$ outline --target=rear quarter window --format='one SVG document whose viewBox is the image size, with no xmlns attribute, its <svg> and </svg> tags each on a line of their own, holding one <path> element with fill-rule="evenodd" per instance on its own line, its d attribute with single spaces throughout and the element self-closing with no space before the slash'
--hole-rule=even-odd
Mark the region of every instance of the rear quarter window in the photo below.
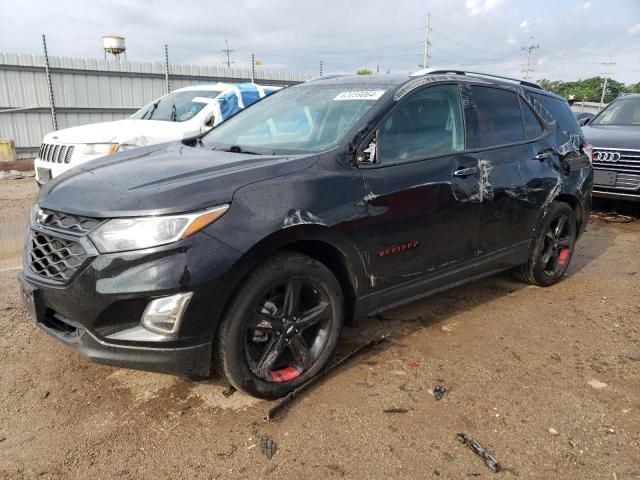
<svg viewBox="0 0 640 480">
<path fill-rule="evenodd" d="M 582 136 L 582 132 L 576 119 L 567 102 L 563 100 L 543 95 L 533 93 L 529 93 L 530 99 L 540 103 L 551 115 L 557 123 L 558 129 L 563 136 L 564 140 L 568 140 L 573 135 Z"/>
</svg>

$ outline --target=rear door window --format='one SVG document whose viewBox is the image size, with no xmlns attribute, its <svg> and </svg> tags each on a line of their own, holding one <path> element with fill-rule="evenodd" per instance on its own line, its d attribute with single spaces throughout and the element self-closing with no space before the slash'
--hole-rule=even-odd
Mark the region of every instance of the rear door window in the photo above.
<svg viewBox="0 0 640 480">
<path fill-rule="evenodd" d="M 516 93 L 501 89 L 490 87 L 471 85 L 470 90 L 473 98 L 473 102 L 470 107 L 466 109 L 467 124 L 470 128 L 470 148 L 483 148 L 521 142 L 525 139 L 522 117 L 518 97 Z"/>
<path fill-rule="evenodd" d="M 531 108 L 523 101 L 521 101 L 521 106 L 525 132 L 525 138 L 528 140 L 536 138 L 542 134 L 543 129 L 540 122 Z"/>
</svg>

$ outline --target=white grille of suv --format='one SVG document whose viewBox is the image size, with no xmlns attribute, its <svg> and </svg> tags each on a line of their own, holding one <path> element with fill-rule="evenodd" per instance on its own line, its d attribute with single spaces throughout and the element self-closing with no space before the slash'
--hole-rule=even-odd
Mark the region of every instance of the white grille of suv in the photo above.
<svg viewBox="0 0 640 480">
<path fill-rule="evenodd" d="M 75 147 L 71 145 L 60 145 L 43 143 L 37 157 L 46 162 L 65 163 L 69 163 Z"/>
</svg>

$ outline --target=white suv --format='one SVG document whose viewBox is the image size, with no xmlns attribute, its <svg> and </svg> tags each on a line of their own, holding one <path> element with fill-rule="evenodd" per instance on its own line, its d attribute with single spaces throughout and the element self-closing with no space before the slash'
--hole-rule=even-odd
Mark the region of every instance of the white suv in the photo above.
<svg viewBox="0 0 640 480">
<path fill-rule="evenodd" d="M 280 88 L 253 84 L 232 84 L 219 83 L 210 85 L 197 85 L 176 90 L 163 96 L 139 110 L 128 119 L 79 126 L 52 132 L 46 135 L 35 161 L 36 180 L 41 186 L 51 179 L 80 164 L 119 151 L 143 146 L 192 137 L 210 129 L 245 107 Z"/>
</svg>

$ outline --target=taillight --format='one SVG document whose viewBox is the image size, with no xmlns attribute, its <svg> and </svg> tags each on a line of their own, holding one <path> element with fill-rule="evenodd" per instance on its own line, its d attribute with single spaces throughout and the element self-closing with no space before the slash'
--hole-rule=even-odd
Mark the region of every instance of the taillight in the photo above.
<svg viewBox="0 0 640 480">
<path fill-rule="evenodd" d="M 586 154 L 589 159 L 590 163 L 593 163 L 593 145 L 586 143 L 587 144 L 582 144 L 581 147 L 582 151 Z"/>
</svg>

